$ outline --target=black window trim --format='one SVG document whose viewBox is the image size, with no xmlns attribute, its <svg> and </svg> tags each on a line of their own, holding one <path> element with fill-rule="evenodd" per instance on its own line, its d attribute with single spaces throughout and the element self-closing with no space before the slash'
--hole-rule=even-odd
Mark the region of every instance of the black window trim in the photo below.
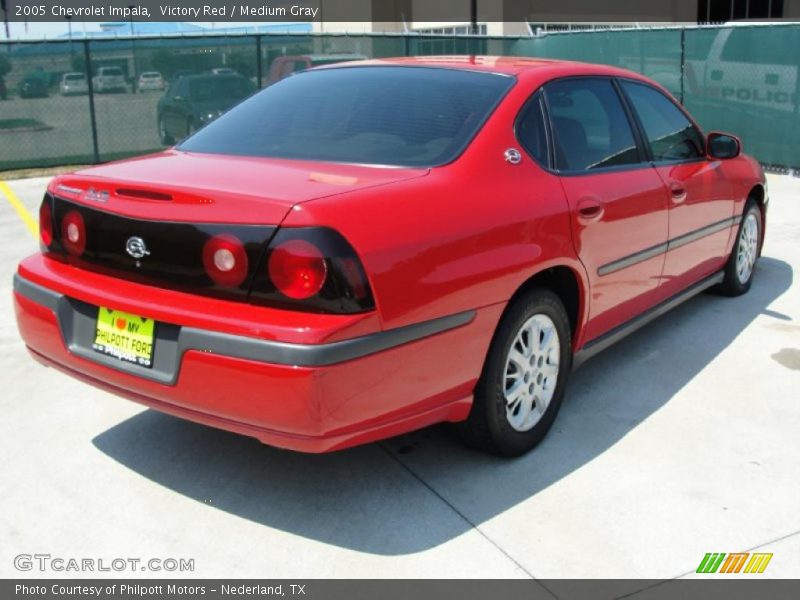
<svg viewBox="0 0 800 600">
<path fill-rule="evenodd" d="M 515 117 L 513 125 L 513 133 L 516 140 L 527 156 L 542 168 L 550 172 L 555 171 L 554 150 L 552 135 L 550 128 L 550 123 L 546 108 L 544 104 L 543 86 L 536 89 L 525 101 Z M 533 103 L 538 103 L 538 107 L 544 129 L 546 152 L 546 162 L 544 163 L 533 156 L 520 139 L 518 132 L 520 123 Z"/>
<path fill-rule="evenodd" d="M 697 132 L 704 145 L 703 152 L 705 149 L 706 135 L 694 119 L 683 106 L 657 87 L 645 81 L 628 77 L 615 77 L 617 88 L 634 120 L 650 164 L 654 166 L 664 166 L 702 162 L 706 161 L 707 157 L 703 154 L 696 158 L 655 160 L 652 151 L 644 126 L 627 92 L 621 83 L 625 82 L 643 86 L 659 94 L 676 108 L 688 121 Z"/>
<path fill-rule="evenodd" d="M 705 144 L 706 136 L 704 132 L 684 106 L 674 100 L 657 87 L 646 81 L 633 77 L 602 75 L 571 75 L 548 80 L 533 92 L 523 105 L 514 121 L 514 133 L 516 138 L 516 126 L 520 116 L 534 96 L 541 93 L 541 106 L 544 113 L 546 135 L 548 136 L 548 165 L 543 165 L 534 159 L 537 164 L 552 174 L 569 177 L 608 173 L 640 170 L 644 168 L 703 162 L 707 160 L 706 156 L 688 159 L 661 160 L 657 161 L 653 160 L 652 151 L 639 117 L 620 82 L 625 81 L 645 86 L 661 94 L 681 112 L 698 132 Z M 545 88 L 553 82 L 576 79 L 603 79 L 611 82 L 623 106 L 639 152 L 641 162 L 633 164 L 605 167 L 589 170 L 559 170 L 555 163 L 555 145 L 551 112 Z M 526 150 L 526 155 L 530 155 Z"/>
<path fill-rule="evenodd" d="M 632 121 L 632 115 L 624 97 L 620 96 L 620 90 L 614 75 L 573 75 L 551 79 L 544 83 L 537 91 L 542 91 L 543 108 L 545 113 L 546 129 L 551 133 L 549 143 L 549 152 L 551 159 L 551 165 L 548 171 L 555 174 L 568 177 L 579 176 L 588 176 L 599 174 L 639 170 L 646 168 L 652 168 L 653 164 L 650 160 L 642 143 L 641 133 L 636 122 Z M 596 169 L 568 170 L 561 170 L 557 168 L 555 161 L 555 152 L 554 127 L 552 119 L 552 113 L 547 97 L 546 89 L 548 85 L 556 82 L 588 79 L 599 79 L 607 81 L 611 84 L 625 113 L 639 156 L 639 163 L 601 167 Z"/>
</svg>

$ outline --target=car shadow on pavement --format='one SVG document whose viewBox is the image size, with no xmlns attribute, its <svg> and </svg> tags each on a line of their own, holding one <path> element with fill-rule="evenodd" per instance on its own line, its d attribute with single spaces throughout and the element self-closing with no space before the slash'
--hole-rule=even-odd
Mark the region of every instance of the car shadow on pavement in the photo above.
<svg viewBox="0 0 800 600">
<path fill-rule="evenodd" d="M 793 274 L 790 264 L 763 256 L 750 293 L 735 299 L 703 293 L 588 362 L 575 373 L 560 414 L 546 440 L 531 454 L 509 461 L 464 448 L 445 426 L 433 427 L 383 442 L 326 455 L 304 455 L 263 446 L 256 441 L 147 410 L 98 435 L 92 442 L 100 451 L 142 476 L 215 509 L 299 536 L 358 551 L 386 555 L 416 553 L 444 543 L 533 496 L 605 452 L 665 404 L 733 341 L 757 316 L 781 320 L 787 318 L 766 308 L 791 285 Z"/>
</svg>

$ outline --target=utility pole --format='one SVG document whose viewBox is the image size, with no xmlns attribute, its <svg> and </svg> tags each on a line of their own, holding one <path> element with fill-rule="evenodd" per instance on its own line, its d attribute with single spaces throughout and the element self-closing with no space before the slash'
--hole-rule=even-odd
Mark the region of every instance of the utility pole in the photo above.
<svg viewBox="0 0 800 600">
<path fill-rule="evenodd" d="M 132 93 L 137 93 L 137 71 L 135 42 L 134 19 L 133 15 L 135 6 L 130 4 L 128 7 L 130 11 L 130 23 L 131 43 L 131 47 L 133 67 L 133 74 Z"/>
<path fill-rule="evenodd" d="M 477 5 L 477 0 L 470 0 L 470 31 L 472 35 L 477 35 L 478 33 Z"/>
</svg>

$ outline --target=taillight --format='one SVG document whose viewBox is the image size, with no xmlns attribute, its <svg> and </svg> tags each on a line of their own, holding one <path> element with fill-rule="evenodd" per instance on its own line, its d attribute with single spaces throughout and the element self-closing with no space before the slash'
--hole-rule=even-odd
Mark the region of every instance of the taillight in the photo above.
<svg viewBox="0 0 800 600">
<path fill-rule="evenodd" d="M 40 240 L 45 248 L 49 249 L 52 243 L 53 238 L 52 210 L 48 198 L 45 198 L 40 207 L 39 216 L 39 228 Z"/>
<path fill-rule="evenodd" d="M 324 227 L 279 228 L 268 246 L 264 261 L 256 271 L 250 294 L 251 301 L 293 310 L 339 313 L 355 313 L 373 309 L 374 303 L 368 280 L 361 262 L 353 248 L 343 236 L 334 230 Z"/>
<path fill-rule="evenodd" d="M 68 253 L 76 257 L 80 257 L 83 253 L 86 247 L 86 229 L 83 217 L 78 211 L 73 209 L 66 213 L 61 221 L 61 242 Z"/>
<path fill-rule="evenodd" d="M 233 235 L 222 234 L 210 238 L 204 245 L 202 255 L 203 264 L 207 274 L 216 284 L 226 287 L 238 287 L 243 283 L 248 274 L 248 258 L 244 246 L 240 240 Z"/>
<path fill-rule="evenodd" d="M 327 275 L 327 266 L 322 251 L 312 243 L 301 239 L 295 239 L 284 242 L 272 249 L 268 262 L 268 270 L 270 278 L 279 292 L 292 299 L 308 299 L 320 292 L 325 282 Z"/>
</svg>

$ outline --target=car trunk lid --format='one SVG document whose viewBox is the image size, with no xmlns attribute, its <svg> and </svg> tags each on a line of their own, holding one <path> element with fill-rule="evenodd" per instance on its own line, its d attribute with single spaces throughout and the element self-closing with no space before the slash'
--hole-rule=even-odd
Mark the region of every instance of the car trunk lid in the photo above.
<svg viewBox="0 0 800 600">
<path fill-rule="evenodd" d="M 315 199 L 335 195 L 426 175 L 429 169 L 398 168 L 189 153 L 172 150 L 159 154 L 90 168 L 56 178 L 49 188 L 54 195 L 124 216 L 146 219 L 211 223 L 279 224 L 293 205 Z"/>
</svg>

